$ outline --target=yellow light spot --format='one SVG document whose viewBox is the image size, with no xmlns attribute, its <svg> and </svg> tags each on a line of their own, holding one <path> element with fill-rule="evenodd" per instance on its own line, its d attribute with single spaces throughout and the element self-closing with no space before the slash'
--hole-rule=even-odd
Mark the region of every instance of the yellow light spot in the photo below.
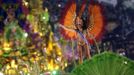
<svg viewBox="0 0 134 75">
<path fill-rule="evenodd" d="M 9 47 L 11 45 L 9 43 L 5 42 L 4 43 L 4 47 Z"/>
<path fill-rule="evenodd" d="M 6 67 L 6 69 L 10 69 L 9 63 Z"/>
<path fill-rule="evenodd" d="M 62 55 L 62 54 L 59 50 L 58 55 Z"/>
<path fill-rule="evenodd" d="M 13 68 L 17 68 L 17 66 L 14 59 L 13 61 L 12 59 L 11 64 L 12 69 Z"/>
<path fill-rule="evenodd" d="M 28 33 L 24 33 L 24 37 L 27 37 L 28 35 Z"/>
<path fill-rule="evenodd" d="M 58 64 L 57 66 L 56 64 L 55 70 L 58 70 L 59 68 Z"/>
<path fill-rule="evenodd" d="M 7 51 L 11 49 L 10 47 L 10 43 L 4 42 L 4 46 L 3 44 L 4 48 L 3 49 Z"/>
<path fill-rule="evenodd" d="M 39 35 L 42 36 L 44 35 L 40 32 Z"/>
<path fill-rule="evenodd" d="M 67 65 L 69 64 L 65 63 L 65 67 L 69 66 Z"/>
<path fill-rule="evenodd" d="M 26 6 L 28 6 L 28 2 L 27 2 L 24 0 L 23 0 L 23 4 Z"/>
<path fill-rule="evenodd" d="M 41 18 L 44 20 L 47 18 L 44 16 Z"/>
</svg>

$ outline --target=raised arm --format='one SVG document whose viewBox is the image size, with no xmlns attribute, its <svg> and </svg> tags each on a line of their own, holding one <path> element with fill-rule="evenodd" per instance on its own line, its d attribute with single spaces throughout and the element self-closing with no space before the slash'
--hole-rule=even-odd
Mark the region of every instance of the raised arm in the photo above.
<svg viewBox="0 0 134 75">
<path fill-rule="evenodd" d="M 60 27 L 64 29 L 69 31 L 76 32 L 75 29 L 76 28 L 66 27 L 62 25 L 60 23 L 59 26 Z"/>
</svg>

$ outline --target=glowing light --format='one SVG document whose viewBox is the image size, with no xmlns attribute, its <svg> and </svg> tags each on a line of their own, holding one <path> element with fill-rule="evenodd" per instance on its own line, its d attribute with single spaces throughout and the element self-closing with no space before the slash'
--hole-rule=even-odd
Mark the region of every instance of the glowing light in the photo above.
<svg viewBox="0 0 134 75">
<path fill-rule="evenodd" d="M 4 50 L 8 51 L 12 48 L 5 47 L 4 46 Z"/>
<path fill-rule="evenodd" d="M 10 44 L 5 42 L 4 45 L 4 47 L 9 47 L 10 45 Z"/>
<path fill-rule="evenodd" d="M 29 73 L 26 75 L 31 75 Z"/>
<path fill-rule="evenodd" d="M 65 63 L 65 67 L 69 66 L 67 65 L 69 64 Z"/>
<path fill-rule="evenodd" d="M 61 7 L 61 4 L 58 4 L 58 7 Z"/>
<path fill-rule="evenodd" d="M 10 69 L 9 63 L 6 67 L 6 69 Z"/>
<path fill-rule="evenodd" d="M 24 33 L 24 36 L 27 37 L 29 35 L 26 33 Z"/>
<path fill-rule="evenodd" d="M 55 70 L 58 70 L 59 68 L 58 64 L 55 68 Z"/>
<path fill-rule="evenodd" d="M 51 61 L 51 64 L 48 64 L 48 69 L 52 71 L 53 70 L 53 66 Z"/>
<path fill-rule="evenodd" d="M 61 61 L 61 58 L 59 57 L 56 59 L 59 61 Z"/>
<path fill-rule="evenodd" d="M 4 75 L 1 71 L 0 74 L 0 75 Z"/>
<path fill-rule="evenodd" d="M 53 72 L 52 70 L 52 75 L 56 75 L 57 73 L 58 72 L 54 70 Z"/>
<path fill-rule="evenodd" d="M 44 20 L 47 18 L 44 16 L 41 18 Z"/>
<path fill-rule="evenodd" d="M 62 53 L 60 52 L 58 52 L 58 55 L 62 55 Z"/>
<path fill-rule="evenodd" d="M 28 2 L 27 2 L 24 0 L 23 0 L 23 4 L 26 6 L 28 6 Z"/>
<path fill-rule="evenodd" d="M 12 49 L 10 47 L 10 43 L 4 42 L 4 50 L 8 51 L 8 50 Z"/>
<path fill-rule="evenodd" d="M 124 61 L 124 64 L 128 64 L 127 61 Z"/>
<path fill-rule="evenodd" d="M 15 60 L 12 60 L 11 63 L 11 67 L 13 68 L 17 68 L 17 65 L 15 64 Z"/>
<path fill-rule="evenodd" d="M 26 7 L 28 4 L 28 2 L 25 2 Z"/>
<path fill-rule="evenodd" d="M 20 70 L 20 74 L 23 74 L 22 70 L 21 72 Z"/>
<path fill-rule="evenodd" d="M 41 36 L 43 36 L 43 34 L 41 33 L 38 34 Z"/>
</svg>

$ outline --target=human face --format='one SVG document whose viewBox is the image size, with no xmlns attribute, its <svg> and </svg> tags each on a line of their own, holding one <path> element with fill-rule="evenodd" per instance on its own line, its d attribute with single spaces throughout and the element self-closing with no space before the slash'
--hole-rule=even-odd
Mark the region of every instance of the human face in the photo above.
<svg viewBox="0 0 134 75">
<path fill-rule="evenodd" d="M 81 18 L 80 17 L 76 17 L 75 22 L 76 29 L 77 27 L 80 31 L 82 29 L 83 23 Z"/>
</svg>

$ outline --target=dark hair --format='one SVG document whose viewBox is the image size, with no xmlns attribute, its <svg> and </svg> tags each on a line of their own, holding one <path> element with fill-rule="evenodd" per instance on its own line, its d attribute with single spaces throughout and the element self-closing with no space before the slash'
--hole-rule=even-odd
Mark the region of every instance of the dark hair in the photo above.
<svg viewBox="0 0 134 75">
<path fill-rule="evenodd" d="M 88 28 L 89 22 L 88 18 L 81 18 L 83 23 L 82 28 L 82 30 L 86 30 Z"/>
</svg>

